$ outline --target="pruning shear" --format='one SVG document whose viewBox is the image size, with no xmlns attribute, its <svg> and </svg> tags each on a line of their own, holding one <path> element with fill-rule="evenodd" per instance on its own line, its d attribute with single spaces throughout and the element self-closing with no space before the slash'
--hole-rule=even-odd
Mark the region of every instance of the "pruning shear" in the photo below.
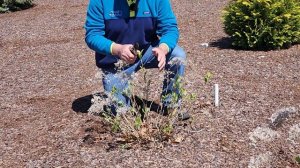
<svg viewBox="0 0 300 168">
<path fill-rule="evenodd" d="M 139 48 L 139 43 L 135 43 L 131 49 L 130 50 L 132 54 L 136 56 L 140 59 L 141 59 L 142 55 L 142 51 L 144 50 L 140 51 Z"/>
</svg>

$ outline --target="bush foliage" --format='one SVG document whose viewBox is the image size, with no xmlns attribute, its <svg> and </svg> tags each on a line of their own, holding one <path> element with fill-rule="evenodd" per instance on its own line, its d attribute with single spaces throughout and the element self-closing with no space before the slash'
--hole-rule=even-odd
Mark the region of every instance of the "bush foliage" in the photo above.
<svg viewBox="0 0 300 168">
<path fill-rule="evenodd" d="M 0 0 L 0 13 L 11 11 L 16 11 L 20 10 L 27 9 L 33 6 L 33 0 Z"/>
<path fill-rule="evenodd" d="M 233 0 L 225 9 L 223 15 L 224 29 L 227 34 L 232 37 L 233 41 L 232 45 L 244 49 L 274 49 L 287 48 L 296 43 L 300 43 L 300 0 Z"/>
</svg>

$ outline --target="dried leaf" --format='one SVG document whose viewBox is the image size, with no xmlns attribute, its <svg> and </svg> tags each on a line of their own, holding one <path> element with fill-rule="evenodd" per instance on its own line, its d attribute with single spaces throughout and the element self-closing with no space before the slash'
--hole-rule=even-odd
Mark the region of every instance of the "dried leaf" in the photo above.
<svg viewBox="0 0 300 168">
<path fill-rule="evenodd" d="M 142 127 L 140 130 L 140 134 L 143 138 L 144 137 L 147 135 L 148 129 L 146 127 Z"/>
<path fill-rule="evenodd" d="M 174 143 L 181 143 L 184 139 L 184 137 L 180 135 L 179 135 L 176 137 L 175 138 L 173 142 Z"/>
<path fill-rule="evenodd" d="M 121 142 L 126 142 L 126 139 L 121 137 L 117 137 L 119 138 L 116 138 L 116 142 L 123 143 Z"/>
</svg>

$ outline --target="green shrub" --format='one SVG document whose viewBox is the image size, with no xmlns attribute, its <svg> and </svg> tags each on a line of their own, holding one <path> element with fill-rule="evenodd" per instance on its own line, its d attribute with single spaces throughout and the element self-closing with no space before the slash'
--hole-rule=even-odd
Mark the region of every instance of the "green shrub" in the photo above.
<svg viewBox="0 0 300 168">
<path fill-rule="evenodd" d="M 27 9 L 33 6 L 33 0 L 0 0 L 0 13 L 1 13 L 9 11 L 16 11 L 20 10 Z"/>
<path fill-rule="evenodd" d="M 244 49 L 274 49 L 287 48 L 296 43 L 300 43 L 300 0 L 233 0 L 225 9 L 223 15 L 224 29 L 227 34 L 233 39 L 232 45 Z"/>
</svg>

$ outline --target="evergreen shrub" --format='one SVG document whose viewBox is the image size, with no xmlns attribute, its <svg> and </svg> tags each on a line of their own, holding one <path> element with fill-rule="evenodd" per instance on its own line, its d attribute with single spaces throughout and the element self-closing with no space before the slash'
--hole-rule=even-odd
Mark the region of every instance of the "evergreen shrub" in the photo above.
<svg viewBox="0 0 300 168">
<path fill-rule="evenodd" d="M 27 9 L 33 6 L 33 0 L 0 0 L 0 13 L 11 11 L 17 11 Z"/>
<path fill-rule="evenodd" d="M 293 44 L 300 43 L 300 0 L 232 0 L 229 4 L 225 9 L 223 15 L 224 29 L 227 34 L 231 37 L 233 41 L 232 45 L 239 48 L 246 49 L 261 49 L 265 50 L 274 49 L 289 48 Z"/>
</svg>

